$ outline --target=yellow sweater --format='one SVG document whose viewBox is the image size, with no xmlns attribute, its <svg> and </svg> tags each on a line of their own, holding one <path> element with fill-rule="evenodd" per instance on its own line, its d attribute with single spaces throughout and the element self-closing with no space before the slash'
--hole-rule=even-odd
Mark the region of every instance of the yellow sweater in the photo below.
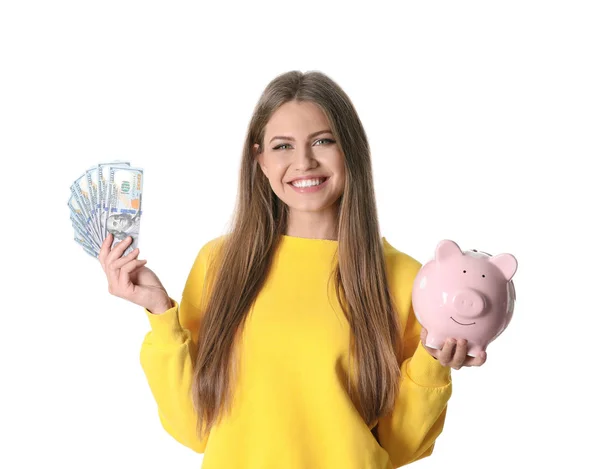
<svg viewBox="0 0 600 469">
<path fill-rule="evenodd" d="M 392 412 L 380 418 L 375 430 L 364 423 L 345 390 L 345 373 L 348 369 L 350 328 L 336 298 L 333 279 L 327 292 L 327 282 L 338 241 L 301 238 L 284 235 L 265 285 L 253 305 L 243 329 L 238 375 L 231 414 L 214 426 L 207 438 L 200 440 L 195 433 L 197 419 L 190 395 L 195 350 L 200 309 L 197 303 L 206 271 L 207 255 L 222 237 L 211 240 L 200 249 L 187 280 L 180 303 L 172 299 L 174 306 L 162 314 L 153 314 L 145 309 L 151 328 L 143 340 L 139 359 L 158 408 L 159 419 L 165 430 L 180 443 L 199 453 L 204 453 L 202 469 L 386 469 L 395 468 L 430 455 L 436 439 L 442 430 L 452 386 L 449 367 L 444 367 L 423 348 L 419 339 L 420 329 L 411 306 L 412 284 L 421 264 L 411 257 L 395 249 L 383 238 L 389 287 L 400 317 L 404 343 L 399 394 Z"/>
</svg>

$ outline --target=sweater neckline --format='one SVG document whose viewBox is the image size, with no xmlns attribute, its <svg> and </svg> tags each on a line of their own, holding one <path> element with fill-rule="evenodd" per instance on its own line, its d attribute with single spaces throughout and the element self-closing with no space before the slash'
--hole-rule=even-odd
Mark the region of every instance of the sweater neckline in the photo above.
<svg viewBox="0 0 600 469">
<path fill-rule="evenodd" d="M 294 255 L 308 255 L 311 259 L 313 254 L 320 256 L 328 257 L 336 255 L 339 243 L 337 239 L 333 240 L 328 239 L 310 238 L 306 238 L 282 234 L 279 245 L 282 252 L 290 253 L 294 253 Z"/>
<path fill-rule="evenodd" d="M 327 250 L 328 249 L 337 248 L 339 243 L 337 239 L 332 240 L 328 239 L 312 238 L 308 238 L 293 236 L 282 234 L 281 237 L 281 242 L 282 246 L 311 249 L 312 248 L 323 249 Z M 382 236 L 382 242 L 384 246 L 389 244 L 386 238 Z"/>
<path fill-rule="evenodd" d="M 321 244 L 338 244 L 338 240 L 336 238 L 335 240 L 315 238 L 308 238 L 293 236 L 282 234 L 282 240 L 288 243 L 304 244 L 309 245 L 307 244 L 312 244 L 316 245 Z"/>
</svg>

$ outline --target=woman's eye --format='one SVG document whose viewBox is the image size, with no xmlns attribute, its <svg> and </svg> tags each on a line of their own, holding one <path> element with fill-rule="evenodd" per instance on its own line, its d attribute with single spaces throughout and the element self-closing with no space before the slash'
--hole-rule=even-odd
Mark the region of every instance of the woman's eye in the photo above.
<svg viewBox="0 0 600 469">
<path fill-rule="evenodd" d="M 317 140 L 317 142 L 321 142 L 322 141 L 332 143 L 336 143 L 332 140 L 327 138 L 325 138 Z M 277 150 L 285 146 L 289 146 L 289 144 L 281 144 L 273 148 L 273 150 Z"/>
</svg>

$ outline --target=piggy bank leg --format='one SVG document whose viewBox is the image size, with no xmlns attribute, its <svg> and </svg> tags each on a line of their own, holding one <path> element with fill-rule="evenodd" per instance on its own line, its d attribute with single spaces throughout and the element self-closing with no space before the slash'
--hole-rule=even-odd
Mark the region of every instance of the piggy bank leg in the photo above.
<svg viewBox="0 0 600 469">
<path fill-rule="evenodd" d="M 425 342 L 426 346 L 434 349 L 441 350 L 443 347 L 445 340 L 432 334 L 428 332 Z"/>
<path fill-rule="evenodd" d="M 472 357 L 476 357 L 478 356 L 480 352 L 485 351 L 485 347 L 479 344 L 469 344 L 468 350 L 467 351 L 467 355 Z"/>
</svg>

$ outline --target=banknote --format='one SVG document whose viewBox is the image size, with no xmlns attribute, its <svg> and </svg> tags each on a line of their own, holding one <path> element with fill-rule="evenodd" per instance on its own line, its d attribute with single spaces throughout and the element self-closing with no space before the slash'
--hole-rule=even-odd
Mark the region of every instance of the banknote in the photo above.
<svg viewBox="0 0 600 469">
<path fill-rule="evenodd" d="M 102 227 L 102 238 L 105 239 L 108 234 L 106 227 L 106 219 L 108 215 L 108 209 L 107 205 L 108 201 L 107 189 L 109 176 L 109 169 L 111 166 L 116 167 L 130 167 L 130 161 L 115 160 L 114 161 L 103 163 L 99 163 L 97 167 L 98 169 L 98 187 L 99 189 L 98 196 L 99 220 Z"/>
<path fill-rule="evenodd" d="M 103 241 L 109 233 L 113 234 L 113 246 L 130 235 L 133 240 L 122 255 L 126 255 L 139 246 L 140 226 L 142 211 L 142 199 L 144 170 L 139 167 L 132 167 L 130 162 L 123 160 L 113 160 L 100 163 L 86 169 L 73 183 L 70 188 L 70 195 L 67 203 L 69 207 L 71 224 L 74 231 L 74 239 L 84 250 L 88 254 L 97 258 Z"/>
<path fill-rule="evenodd" d="M 97 258 L 99 253 L 96 249 L 89 246 L 77 231 L 75 231 L 74 238 L 77 243 L 81 245 L 85 252 L 90 255 Z"/>
<path fill-rule="evenodd" d="M 87 236 L 94 245 L 98 245 L 98 240 L 94 234 L 92 230 L 91 226 L 93 222 L 92 218 L 86 214 L 81 205 L 73 187 L 71 187 L 71 195 L 69 198 L 67 203 L 70 209 L 71 213 L 80 223 L 83 229 Z"/>
<path fill-rule="evenodd" d="M 101 231 L 102 229 L 99 214 L 98 191 L 99 193 L 98 180 L 99 180 L 98 173 L 98 167 L 96 166 L 86 170 L 85 174 L 87 185 L 90 204 L 91 216 L 95 223 L 95 228 L 97 231 L 99 238 L 102 239 L 102 235 Z"/>
<path fill-rule="evenodd" d="M 112 246 L 130 236 L 132 237 L 132 242 L 123 254 L 126 255 L 137 247 L 139 243 L 140 224 L 142 212 L 143 169 L 129 166 L 108 166 L 109 176 L 107 184 L 107 213 L 105 229 L 114 236 Z"/>
<path fill-rule="evenodd" d="M 95 238 L 96 242 L 101 243 L 100 231 L 99 232 L 92 207 L 90 191 L 87 180 L 86 174 L 85 172 L 75 180 L 70 189 L 76 200 L 82 213 L 86 220 L 86 228 L 88 228 Z"/>
<path fill-rule="evenodd" d="M 85 228 L 81 223 L 79 219 L 72 213 L 71 213 L 70 217 L 73 228 L 76 233 L 80 235 L 89 247 L 93 247 L 95 244 L 85 229 Z"/>
</svg>

